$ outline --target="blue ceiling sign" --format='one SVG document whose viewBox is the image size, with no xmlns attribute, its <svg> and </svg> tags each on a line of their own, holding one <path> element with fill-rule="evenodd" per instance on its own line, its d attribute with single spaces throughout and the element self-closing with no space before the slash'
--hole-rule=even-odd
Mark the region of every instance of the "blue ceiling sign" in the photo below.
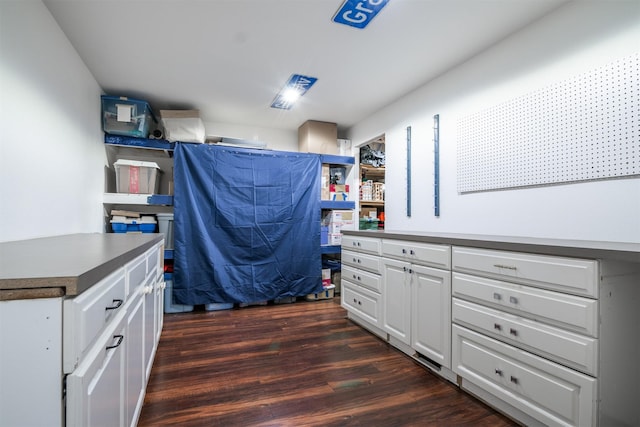
<svg viewBox="0 0 640 427">
<path fill-rule="evenodd" d="M 390 0 L 346 0 L 333 17 L 334 22 L 350 26 L 361 29 L 364 29 L 378 13 L 388 2 Z"/>
<path fill-rule="evenodd" d="M 280 92 L 276 96 L 272 102 L 271 106 L 272 108 L 287 109 L 291 109 L 291 108 L 297 99 L 305 94 L 317 80 L 318 78 L 294 74 L 289 79 Z"/>
</svg>

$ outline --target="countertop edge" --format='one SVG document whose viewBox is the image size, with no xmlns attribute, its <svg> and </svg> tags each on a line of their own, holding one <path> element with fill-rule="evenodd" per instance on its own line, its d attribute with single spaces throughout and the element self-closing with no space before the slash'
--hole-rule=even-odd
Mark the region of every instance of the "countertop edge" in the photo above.
<svg viewBox="0 0 640 427">
<path fill-rule="evenodd" d="M 144 253 L 164 239 L 164 235 L 157 233 L 143 233 L 135 236 L 123 237 L 121 241 L 116 241 L 118 235 L 111 233 L 85 233 L 79 234 L 47 237 L 13 242 L 0 243 L 0 247 L 10 260 L 5 260 L 4 271 L 0 276 L 0 300 L 18 299 L 17 295 L 35 295 L 30 298 L 44 297 L 48 292 L 33 293 L 37 289 L 58 289 L 58 291 L 48 291 L 53 296 L 77 296 L 136 257 Z M 88 256 L 79 263 L 80 267 L 71 268 L 75 259 L 70 256 L 60 256 L 60 267 L 49 265 L 45 272 L 38 271 L 38 263 L 43 263 L 52 247 L 58 248 L 60 244 L 59 252 L 71 249 L 77 253 L 85 248 L 81 245 L 102 245 L 101 249 Z M 16 268 L 13 264 L 20 260 L 22 265 Z M 18 253 L 10 253 L 13 248 Z"/>
<path fill-rule="evenodd" d="M 369 230 L 343 230 L 343 235 L 380 238 L 439 244 L 447 244 L 459 246 L 533 253 L 537 254 L 612 260 L 615 261 L 640 263 L 640 244 L 628 243 L 589 241 L 519 237 L 515 236 L 498 236 L 462 234 L 413 232 L 407 231 Z"/>
</svg>

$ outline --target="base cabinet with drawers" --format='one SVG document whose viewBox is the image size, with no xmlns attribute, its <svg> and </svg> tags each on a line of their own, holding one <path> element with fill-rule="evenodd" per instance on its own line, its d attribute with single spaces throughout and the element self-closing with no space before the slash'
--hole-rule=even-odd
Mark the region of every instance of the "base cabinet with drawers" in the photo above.
<svg viewBox="0 0 640 427">
<path fill-rule="evenodd" d="M 445 245 L 436 245 L 376 238 L 344 235 L 343 239 L 342 264 L 342 304 L 348 312 L 349 317 L 394 346 L 452 381 L 451 362 L 451 341 L 450 302 L 451 298 L 450 247 Z"/>
<path fill-rule="evenodd" d="M 475 239 L 465 235 L 432 236 L 423 234 L 392 233 L 387 230 L 375 232 L 357 231 L 345 232 L 343 238 L 343 287 L 347 289 L 342 302 L 350 318 L 458 386 L 524 425 L 571 426 L 640 426 L 640 308 L 640 245 L 589 243 L 585 246 L 575 246 L 575 242 L 527 239 L 507 241 Z"/>
<path fill-rule="evenodd" d="M 162 261 L 163 243 L 161 239 L 141 254 L 123 262 L 122 266 L 76 296 L 65 297 L 0 301 L 0 334 L 2 346 L 0 425 L 95 426 L 136 426 L 140 414 L 146 387 L 162 327 L 163 315 L 163 290 Z M 36 325 L 33 330 L 9 325 Z"/>
<path fill-rule="evenodd" d="M 603 305 L 603 301 L 625 295 L 640 302 L 640 266 L 604 260 L 533 254 L 521 252 L 452 246 L 452 294 L 453 370 L 462 378 L 461 385 L 527 425 L 572 426 L 639 425 L 640 419 L 637 397 L 640 390 L 637 362 L 629 363 L 628 353 L 639 357 L 637 333 L 640 318 L 637 308 L 630 307 L 628 302 L 615 307 Z M 612 326 L 620 329 L 611 333 Z"/>
<path fill-rule="evenodd" d="M 342 264 L 341 281 L 341 305 L 348 310 L 349 316 L 354 320 L 379 336 L 386 338 L 386 334 L 383 329 L 382 310 L 383 303 L 382 294 L 382 265 L 380 255 L 381 248 L 380 239 L 370 238 L 356 238 L 349 236 L 343 236 L 341 259 Z"/>
</svg>

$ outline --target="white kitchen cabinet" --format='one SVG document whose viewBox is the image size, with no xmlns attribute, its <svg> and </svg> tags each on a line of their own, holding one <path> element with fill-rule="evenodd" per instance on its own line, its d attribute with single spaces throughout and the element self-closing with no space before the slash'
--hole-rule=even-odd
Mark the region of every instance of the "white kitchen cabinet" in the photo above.
<svg viewBox="0 0 640 427">
<path fill-rule="evenodd" d="M 439 367 L 450 368 L 451 342 L 451 280 L 450 276 L 451 254 L 449 245 L 431 244 L 401 240 L 382 239 L 382 260 L 384 268 L 384 305 L 383 314 L 385 330 L 389 333 L 391 343 L 395 339 L 400 340 L 399 348 L 411 355 L 425 359 Z"/>
<path fill-rule="evenodd" d="M 614 261 L 453 246 L 452 253 L 453 277 L 452 320 L 454 324 L 453 369 L 461 378 L 461 386 L 495 405 L 499 409 L 528 425 L 586 426 L 637 425 L 640 421 L 637 405 L 630 396 L 637 395 L 640 388 L 637 361 L 640 352 L 637 343 L 638 310 L 630 301 L 640 299 L 640 264 Z M 631 362 L 630 354 L 634 354 L 637 362 Z"/>
<path fill-rule="evenodd" d="M 414 265 L 411 295 L 411 347 L 421 355 L 447 368 L 451 368 L 451 283 L 450 272 L 423 266 Z"/>
<path fill-rule="evenodd" d="M 95 426 L 135 426 L 143 403 L 148 374 L 157 345 L 162 319 L 161 300 L 156 300 L 156 295 L 162 287 L 161 270 L 162 237 L 158 235 L 79 234 L 0 244 L 1 255 L 9 261 L 0 276 L 0 425 Z M 59 253 L 52 264 L 49 258 L 53 247 Z M 43 294 L 61 294 L 55 298 L 41 298 Z"/>
<path fill-rule="evenodd" d="M 637 397 L 640 393 L 638 329 L 640 322 L 640 246 L 636 244 L 465 235 L 392 232 L 386 230 L 374 232 L 360 231 L 344 232 L 343 260 L 351 279 L 368 292 L 381 285 L 376 301 L 381 310 L 381 337 L 394 346 L 497 409 L 525 425 L 592 426 L 640 426 L 640 413 Z M 372 271 L 380 266 L 379 280 Z M 360 323 L 371 331 L 371 322 Z M 351 319 L 352 307 L 345 305 Z"/>
<path fill-rule="evenodd" d="M 411 264 L 407 262 L 383 258 L 383 292 L 384 297 L 383 310 L 383 325 L 384 329 L 391 337 L 408 346 L 411 342 L 411 283 L 412 275 Z"/>
<path fill-rule="evenodd" d="M 497 397 L 530 417 L 523 420 L 527 425 L 570 426 L 588 426 L 594 423 L 594 403 L 596 395 L 596 379 L 567 368 L 561 365 L 490 338 L 454 324 L 453 329 L 453 362 L 454 370 L 477 386 Z"/>
<path fill-rule="evenodd" d="M 341 282 L 341 305 L 347 310 L 349 318 L 375 334 L 386 340 L 387 335 L 383 328 L 383 317 L 382 313 L 383 301 L 383 289 L 382 266 L 380 256 L 380 239 L 369 237 L 361 237 L 343 236 L 341 259 L 342 263 Z"/>
<path fill-rule="evenodd" d="M 139 286 L 133 290 L 131 303 L 128 308 L 127 319 L 127 330 L 126 361 L 125 370 L 126 374 L 124 386 L 125 387 L 124 402 L 124 426 L 133 426 L 138 417 L 144 395 L 144 388 L 146 380 L 145 375 L 145 348 L 147 344 L 145 334 L 146 323 L 145 314 L 145 308 L 146 304 L 143 292 L 143 287 Z"/>
<path fill-rule="evenodd" d="M 126 311 L 121 311 L 113 321 L 111 325 L 101 336 L 96 344 L 74 371 L 67 376 L 67 391 L 66 426 L 122 426 L 124 414 L 123 396 L 126 346 L 125 338 L 126 334 Z"/>
</svg>

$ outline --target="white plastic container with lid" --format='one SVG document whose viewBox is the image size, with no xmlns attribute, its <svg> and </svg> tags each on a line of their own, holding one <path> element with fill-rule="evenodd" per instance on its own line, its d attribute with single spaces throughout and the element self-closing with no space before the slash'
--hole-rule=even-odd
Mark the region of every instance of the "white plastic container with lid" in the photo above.
<svg viewBox="0 0 640 427">
<path fill-rule="evenodd" d="M 157 163 L 133 160 L 119 159 L 114 164 L 116 175 L 116 191 L 119 193 L 142 194 L 156 194 L 159 182 L 161 171 Z"/>
</svg>

